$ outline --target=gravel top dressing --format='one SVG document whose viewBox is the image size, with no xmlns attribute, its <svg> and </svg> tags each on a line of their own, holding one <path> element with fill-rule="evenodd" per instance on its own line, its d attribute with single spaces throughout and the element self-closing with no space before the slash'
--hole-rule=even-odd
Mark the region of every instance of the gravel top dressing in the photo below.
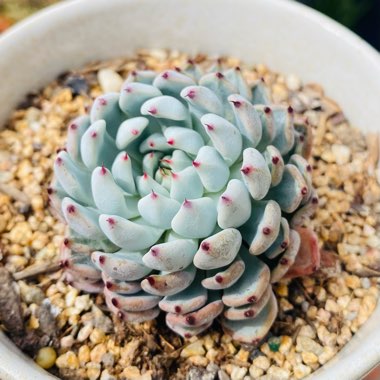
<svg viewBox="0 0 380 380">
<path fill-rule="evenodd" d="M 326 96 L 319 84 L 305 84 L 296 76 L 271 72 L 265 65 L 248 66 L 234 58 L 222 58 L 221 62 L 226 68 L 239 66 L 249 84 L 261 79 L 270 92 L 273 103 L 291 106 L 295 114 L 295 122 L 306 123 L 313 134 L 313 145 L 311 162 L 313 183 L 319 198 L 319 205 L 310 223 L 318 236 L 321 253 L 321 267 L 314 275 L 278 282 L 274 288 L 280 311 L 269 334 L 258 346 L 239 344 L 224 334 L 218 322 L 200 336 L 184 340 L 166 327 L 163 315 L 153 321 L 130 325 L 108 311 L 102 294 L 92 295 L 82 293 L 65 282 L 59 260 L 59 251 L 65 235 L 65 225 L 58 221 L 49 207 L 48 197 L 54 159 L 65 143 L 68 123 L 75 117 L 86 113 L 95 98 L 103 93 L 117 91 L 132 70 L 149 69 L 159 72 L 166 69 L 184 66 L 190 57 L 202 66 L 210 65 L 216 59 L 201 55 L 192 57 L 176 52 L 140 50 L 134 57 L 92 64 L 79 71 L 66 73 L 37 93 L 28 95 L 14 112 L 0 135 L 0 269 L 0 326 L 20 348 L 34 358 L 37 363 L 62 379 L 112 380 L 117 379 L 200 379 L 205 380 L 302 379 L 330 360 L 351 338 L 367 320 L 376 307 L 379 294 L 380 260 L 380 177 L 379 154 L 380 136 L 376 134 L 364 135 L 350 124 L 337 104 Z"/>
</svg>

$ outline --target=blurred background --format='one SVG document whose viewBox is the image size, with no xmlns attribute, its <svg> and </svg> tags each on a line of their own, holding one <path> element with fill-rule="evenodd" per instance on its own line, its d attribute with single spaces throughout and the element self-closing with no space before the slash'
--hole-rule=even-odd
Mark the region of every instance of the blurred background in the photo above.
<svg viewBox="0 0 380 380">
<path fill-rule="evenodd" d="M 329 16 L 354 31 L 366 40 L 378 50 L 380 50 L 380 0 L 298 0 L 303 3 Z M 60 0 L 0 0 L 0 32 L 4 30 L 14 23 L 41 8 L 59 1 Z"/>
</svg>

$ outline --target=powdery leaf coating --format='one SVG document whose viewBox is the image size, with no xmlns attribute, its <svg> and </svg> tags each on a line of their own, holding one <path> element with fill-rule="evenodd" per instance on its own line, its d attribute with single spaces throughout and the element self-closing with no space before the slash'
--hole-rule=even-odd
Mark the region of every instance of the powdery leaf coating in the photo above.
<svg viewBox="0 0 380 380">
<path fill-rule="evenodd" d="M 218 64 L 205 75 L 199 67 L 191 63 L 182 70 L 167 70 L 161 73 L 139 71 L 131 73 L 119 93 L 104 94 L 95 100 L 89 116 L 78 117 L 68 126 L 67 151 L 60 151 L 54 164 L 55 179 L 49 191 L 50 201 L 58 216 L 68 223 L 71 232 L 62 246 L 62 262 L 67 279 L 80 289 L 89 292 L 103 291 L 109 309 L 128 322 L 134 323 L 156 318 L 160 309 L 167 313 L 166 322 L 171 329 L 186 338 L 199 334 L 210 326 L 215 318 L 219 318 L 223 327 L 233 338 L 246 343 L 257 344 L 268 332 L 277 314 L 277 306 L 271 284 L 282 278 L 309 274 L 319 266 L 319 252 L 315 234 L 303 226 L 319 203 L 311 181 L 311 168 L 306 159 L 310 154 L 311 138 L 301 142 L 293 123 L 293 110 L 289 107 L 268 105 L 270 97 L 265 84 L 247 85 L 239 68 L 225 70 Z"/>
</svg>

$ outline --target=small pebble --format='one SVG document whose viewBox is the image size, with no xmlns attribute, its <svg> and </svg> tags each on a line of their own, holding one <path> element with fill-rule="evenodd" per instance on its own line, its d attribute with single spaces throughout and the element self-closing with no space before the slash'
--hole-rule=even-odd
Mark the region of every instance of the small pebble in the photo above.
<svg viewBox="0 0 380 380">
<path fill-rule="evenodd" d="M 90 361 L 90 359 L 91 351 L 88 345 L 82 345 L 79 347 L 78 354 L 78 359 L 82 367 L 85 363 L 86 363 Z"/>
<path fill-rule="evenodd" d="M 297 76 L 293 74 L 291 74 L 286 77 L 285 82 L 289 90 L 294 91 L 295 91 L 299 90 L 302 84 L 300 78 Z"/>
<path fill-rule="evenodd" d="M 88 363 L 87 366 L 87 376 L 89 380 L 97 380 L 100 376 L 101 372 L 101 368 L 100 364 L 94 363 Z"/>
<path fill-rule="evenodd" d="M 310 338 L 302 336 L 298 336 L 297 339 L 297 343 L 296 350 L 299 352 L 311 352 L 318 356 L 319 355 L 323 352 L 323 350 L 322 346 Z"/>
<path fill-rule="evenodd" d="M 301 354 L 303 362 L 307 365 L 311 365 L 317 363 L 318 361 L 318 356 L 311 352 L 302 352 Z"/>
<path fill-rule="evenodd" d="M 204 356 L 205 354 L 206 353 L 204 347 L 203 349 L 202 341 L 200 340 L 198 340 L 186 346 L 181 352 L 181 357 L 186 358 L 188 358 L 192 356 L 199 355 Z"/>
<path fill-rule="evenodd" d="M 44 347 L 40 349 L 39 349 L 36 356 L 35 361 L 39 366 L 45 369 L 48 369 L 52 367 L 55 363 L 57 356 L 56 351 L 51 347 Z"/>
<path fill-rule="evenodd" d="M 351 155 L 351 151 L 349 147 L 345 146 L 346 145 L 333 144 L 331 149 L 333 154 L 335 158 L 335 162 L 339 165 L 343 165 L 348 163 L 350 159 Z"/>
<path fill-rule="evenodd" d="M 219 370 L 218 372 L 218 376 L 219 380 L 231 380 L 229 375 L 223 370 Z"/>
<path fill-rule="evenodd" d="M 102 90 L 102 92 L 106 93 L 113 92 L 119 92 L 123 83 L 123 79 L 122 78 L 118 73 L 111 69 L 103 69 L 99 70 L 97 76 L 98 76 L 98 80 Z"/>
<path fill-rule="evenodd" d="M 288 380 L 290 377 L 290 372 L 285 369 L 281 368 L 277 366 L 272 365 L 268 370 L 267 373 L 273 378 L 277 380 Z"/>
<path fill-rule="evenodd" d="M 311 369 L 310 367 L 303 364 L 296 364 L 298 365 L 294 366 L 294 375 L 296 379 L 301 379 L 305 377 L 311 373 Z"/>
<path fill-rule="evenodd" d="M 243 380 L 243 379 L 247 372 L 247 368 L 244 367 L 232 366 L 232 370 L 230 375 L 231 379 L 232 380 Z"/>
<path fill-rule="evenodd" d="M 109 373 L 108 369 L 106 369 L 102 371 L 100 378 L 100 380 L 117 380 L 117 378 Z"/>
<path fill-rule="evenodd" d="M 260 368 L 252 364 L 249 369 L 249 373 L 252 378 L 255 379 L 256 379 L 263 375 L 264 373 L 263 369 Z"/>
<path fill-rule="evenodd" d="M 252 361 L 253 365 L 263 370 L 264 371 L 268 370 L 268 369 L 270 366 L 270 361 L 266 356 L 262 355 L 259 356 Z"/>
<path fill-rule="evenodd" d="M 74 370 L 79 368 L 79 361 L 77 357 L 73 351 L 67 351 L 67 352 L 59 356 L 56 361 L 56 364 L 58 368 L 62 368 Z"/>
</svg>

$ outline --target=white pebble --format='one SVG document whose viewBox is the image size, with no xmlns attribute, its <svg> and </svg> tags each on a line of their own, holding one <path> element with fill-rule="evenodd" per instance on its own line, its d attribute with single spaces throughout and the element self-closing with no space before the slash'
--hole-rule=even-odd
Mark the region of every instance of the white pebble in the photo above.
<svg viewBox="0 0 380 380">
<path fill-rule="evenodd" d="M 297 379 L 301 379 L 305 377 L 311 373 L 311 368 L 308 366 L 301 364 L 299 364 L 293 367 L 295 368 L 293 369 L 295 378 Z"/>
<path fill-rule="evenodd" d="M 232 367 L 231 376 L 231 380 L 242 380 L 246 374 L 247 372 L 247 368 L 243 367 L 234 366 Z"/>
<path fill-rule="evenodd" d="M 92 324 L 88 324 L 86 325 L 80 329 L 77 336 L 77 340 L 80 342 L 82 342 L 86 340 L 90 335 L 93 330 L 93 328 Z"/>
<path fill-rule="evenodd" d="M 109 92 L 119 92 L 123 83 L 123 79 L 122 78 L 118 73 L 111 69 L 101 69 L 98 73 L 98 80 L 101 87 L 102 91 L 106 93 Z"/>
<path fill-rule="evenodd" d="M 202 341 L 200 340 L 194 341 L 196 342 L 190 344 L 183 349 L 180 355 L 180 356 L 184 358 L 188 358 L 192 356 L 198 355 L 203 356 L 205 355 L 205 349 L 203 348 Z"/>
<path fill-rule="evenodd" d="M 71 335 L 67 335 L 69 336 L 62 337 L 60 341 L 60 344 L 62 348 L 71 348 L 71 347 L 74 343 L 74 339 Z"/>
<path fill-rule="evenodd" d="M 91 307 L 92 302 L 88 294 L 80 296 L 78 296 L 75 300 L 75 309 L 76 309 L 80 312 L 87 310 Z"/>
<path fill-rule="evenodd" d="M 341 165 L 345 164 L 349 162 L 351 156 L 351 152 L 350 148 L 344 145 L 337 144 L 333 144 L 331 149 L 333 154 L 335 158 L 335 162 L 339 165 Z"/>
<path fill-rule="evenodd" d="M 310 338 L 308 337 L 302 336 L 298 336 L 297 339 L 297 343 L 296 350 L 299 352 L 311 352 L 317 355 L 317 356 L 321 354 L 323 350 L 322 346 Z"/>
<path fill-rule="evenodd" d="M 272 365 L 268 370 L 268 375 L 277 380 L 287 380 L 290 378 L 290 374 L 288 370 Z"/>
<path fill-rule="evenodd" d="M 306 325 L 301 327 L 298 335 L 300 336 L 304 336 L 309 338 L 314 339 L 316 336 L 315 330 L 309 325 Z"/>
<path fill-rule="evenodd" d="M 107 369 L 106 369 L 102 371 L 101 375 L 100 380 L 116 380 L 116 377 L 110 374 L 109 373 Z"/>
<path fill-rule="evenodd" d="M 370 288 L 371 284 L 369 278 L 365 277 L 361 279 L 361 284 L 364 289 L 366 289 Z"/>
<path fill-rule="evenodd" d="M 300 89 L 302 83 L 301 82 L 300 78 L 293 74 L 291 74 L 287 76 L 285 82 L 289 90 L 294 91 L 296 91 Z"/>
</svg>

